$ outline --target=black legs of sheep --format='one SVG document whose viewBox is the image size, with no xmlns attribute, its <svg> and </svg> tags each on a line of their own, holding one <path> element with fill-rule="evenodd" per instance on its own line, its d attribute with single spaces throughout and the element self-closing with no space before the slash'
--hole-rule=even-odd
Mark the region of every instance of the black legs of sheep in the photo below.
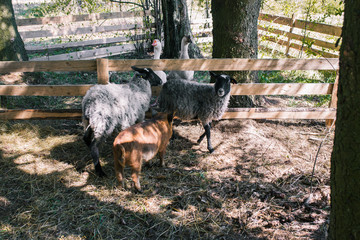
<svg viewBox="0 0 360 240">
<path fill-rule="evenodd" d="M 91 157 L 92 157 L 95 168 L 96 174 L 100 177 L 104 177 L 107 175 L 103 172 L 99 159 L 99 152 L 98 143 L 95 138 L 94 140 L 93 133 L 93 132 L 91 128 L 88 128 L 85 132 L 83 138 L 84 141 L 89 148 L 91 153 Z"/>
<path fill-rule="evenodd" d="M 210 153 L 214 152 L 214 149 L 212 148 L 211 139 L 211 123 L 207 124 L 205 124 L 204 127 L 205 131 L 199 138 L 197 142 L 199 145 L 203 139 L 204 139 L 204 138 L 206 134 L 207 140 L 207 147 Z"/>
</svg>

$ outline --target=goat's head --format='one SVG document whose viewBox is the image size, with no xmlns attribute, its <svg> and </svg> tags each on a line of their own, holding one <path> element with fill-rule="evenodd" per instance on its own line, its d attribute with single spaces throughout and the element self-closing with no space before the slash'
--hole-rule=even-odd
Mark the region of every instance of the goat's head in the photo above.
<svg viewBox="0 0 360 240">
<path fill-rule="evenodd" d="M 139 68 L 135 66 L 131 66 L 132 69 L 137 72 L 136 74 L 144 79 L 148 80 L 150 82 L 151 86 L 157 86 L 162 84 L 162 81 L 158 75 L 154 73 L 154 71 L 150 68 Z"/>
<path fill-rule="evenodd" d="M 216 79 L 215 85 L 214 86 L 216 95 L 220 97 L 223 97 L 229 94 L 231 89 L 231 87 L 230 82 L 231 84 L 234 80 L 235 82 L 237 81 L 228 75 L 222 74 L 219 75 L 213 72 L 210 72 L 210 75 Z"/>
</svg>

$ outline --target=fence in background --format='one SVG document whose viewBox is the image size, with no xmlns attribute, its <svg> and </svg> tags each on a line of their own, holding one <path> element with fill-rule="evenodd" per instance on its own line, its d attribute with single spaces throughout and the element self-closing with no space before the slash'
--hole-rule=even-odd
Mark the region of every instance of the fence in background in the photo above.
<svg viewBox="0 0 360 240">
<path fill-rule="evenodd" d="M 221 71 L 262 70 L 332 70 L 337 71 L 339 68 L 339 60 L 335 58 L 330 59 L 186 59 L 172 59 L 150 60 L 139 59 L 127 60 L 111 60 L 105 59 L 70 61 L 38 61 L 20 62 L 6 61 L 0 62 L 0 73 L 17 72 L 39 72 L 44 71 L 48 72 L 97 71 L 99 85 L 109 83 L 109 71 L 131 71 L 131 66 L 135 65 L 139 67 L 149 67 L 155 70 L 168 70 Z M 329 108 L 236 108 L 228 109 L 222 119 L 327 119 L 329 125 L 336 115 L 336 102 L 337 80 L 335 84 L 327 83 L 292 83 L 288 84 L 282 83 L 260 84 L 262 83 L 247 83 L 232 85 L 231 95 L 287 95 L 291 96 L 310 95 L 331 95 L 332 99 Z M 0 96 L 83 96 L 92 85 L 86 84 L 84 85 L 0 85 Z M 0 111 L 0 119 L 77 119 L 81 117 L 81 109 L 60 110 L 28 109 L 18 109 L 14 110 L 4 109 Z M 161 87 L 153 87 L 152 90 L 155 96 L 159 94 Z"/>
<path fill-rule="evenodd" d="M 20 34 L 25 43 L 25 48 L 29 53 L 44 52 L 48 52 L 47 56 L 33 58 L 32 61 L 59 60 L 69 60 L 92 59 L 117 55 L 126 52 L 135 50 L 137 42 L 140 40 L 146 39 L 151 32 L 154 25 L 149 22 L 144 21 L 144 17 L 151 17 L 151 11 L 139 11 L 135 12 L 119 12 L 81 15 L 71 15 L 67 16 L 21 19 L 16 20 Z M 72 50 L 68 53 L 55 54 L 60 50 Z M 98 46 L 110 45 L 114 46 L 101 47 L 94 49 L 86 49 Z M 84 50 L 75 51 L 80 48 Z"/>
<path fill-rule="evenodd" d="M 83 15 L 71 15 L 67 16 L 24 19 L 18 19 L 17 23 L 21 35 L 26 44 L 27 51 L 32 52 L 51 52 L 48 56 L 36 58 L 32 60 L 70 60 L 93 59 L 112 56 L 136 49 L 136 42 L 148 38 L 153 26 L 152 21 L 151 11 L 139 11 L 137 12 L 119 12 Z M 260 47 L 265 50 L 271 52 L 279 53 L 288 57 L 294 57 L 298 56 L 299 51 L 304 51 L 325 57 L 332 58 L 337 58 L 339 47 L 335 47 L 335 43 L 341 34 L 341 27 L 295 19 L 273 15 L 260 13 L 258 26 Z M 193 20 L 191 24 L 192 29 L 196 42 L 199 44 L 212 42 L 212 18 L 205 19 Z M 56 50 L 81 48 L 84 50 L 68 53 L 64 53 L 53 55 Z M 101 47 L 96 49 L 86 49 L 96 46 L 103 46 L 107 44 L 113 44 L 114 46 Z M 144 18 L 148 18 L 149 22 L 145 24 Z M 62 41 L 70 41 L 71 42 L 59 43 Z"/>
<path fill-rule="evenodd" d="M 258 26 L 260 41 L 268 41 L 283 47 L 278 49 L 280 49 L 281 53 L 289 57 L 294 56 L 300 51 L 305 51 L 311 55 L 318 55 L 323 57 L 334 58 L 339 57 L 338 53 L 340 46 L 335 46 L 336 41 L 340 38 L 342 29 L 341 27 L 295 19 L 295 17 L 290 18 L 267 14 L 260 14 L 259 19 L 259 26 Z M 268 50 L 273 51 L 277 48 L 273 46 Z M 297 51 L 290 53 L 291 48 Z"/>
</svg>

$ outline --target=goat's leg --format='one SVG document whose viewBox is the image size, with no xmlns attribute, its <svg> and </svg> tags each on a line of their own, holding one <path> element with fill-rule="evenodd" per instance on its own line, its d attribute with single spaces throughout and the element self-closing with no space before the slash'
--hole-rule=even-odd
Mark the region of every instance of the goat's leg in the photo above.
<svg viewBox="0 0 360 240">
<path fill-rule="evenodd" d="M 165 163 L 164 165 L 164 161 L 165 149 L 161 151 L 160 150 L 158 154 L 160 161 L 160 166 L 163 167 L 164 167 Z"/>
<path fill-rule="evenodd" d="M 211 153 L 215 150 L 212 148 L 211 141 L 211 131 L 210 133 L 211 125 L 209 124 L 207 124 L 203 127 L 205 128 L 205 132 L 207 139 L 207 147 L 210 153 Z"/>
<path fill-rule="evenodd" d="M 93 139 L 90 144 L 89 148 L 90 148 L 92 159 L 93 157 L 93 161 L 95 168 L 95 170 L 98 176 L 101 177 L 105 177 L 106 175 L 102 170 L 102 168 L 100 164 L 99 157 L 99 153 L 98 144 L 96 140 L 97 139 Z"/>
<path fill-rule="evenodd" d="M 123 157 L 121 153 L 120 154 L 119 149 L 114 149 L 113 154 L 114 154 L 114 158 L 115 174 L 117 179 L 119 183 L 119 187 L 125 188 L 124 175 L 124 167 L 125 162 L 123 161 Z"/>
<path fill-rule="evenodd" d="M 133 166 L 132 171 L 132 178 L 135 188 L 138 192 L 141 192 L 141 188 L 139 180 L 139 176 L 141 169 L 141 167 L 136 167 L 134 168 Z"/>
<path fill-rule="evenodd" d="M 198 144 L 200 144 L 206 135 L 206 129 L 202 135 L 201 135 L 197 141 Z M 208 124 L 211 129 L 211 123 Z M 204 127 L 205 129 L 205 124 Z"/>
</svg>

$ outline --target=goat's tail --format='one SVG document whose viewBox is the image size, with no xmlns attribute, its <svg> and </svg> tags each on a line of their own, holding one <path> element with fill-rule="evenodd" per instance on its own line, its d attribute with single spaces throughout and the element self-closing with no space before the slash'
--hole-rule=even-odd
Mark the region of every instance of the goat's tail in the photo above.
<svg viewBox="0 0 360 240">
<path fill-rule="evenodd" d="M 120 144 L 119 144 L 115 146 L 113 150 L 114 158 L 114 160 L 118 162 L 118 163 L 123 169 L 125 166 L 125 148 Z"/>
</svg>

